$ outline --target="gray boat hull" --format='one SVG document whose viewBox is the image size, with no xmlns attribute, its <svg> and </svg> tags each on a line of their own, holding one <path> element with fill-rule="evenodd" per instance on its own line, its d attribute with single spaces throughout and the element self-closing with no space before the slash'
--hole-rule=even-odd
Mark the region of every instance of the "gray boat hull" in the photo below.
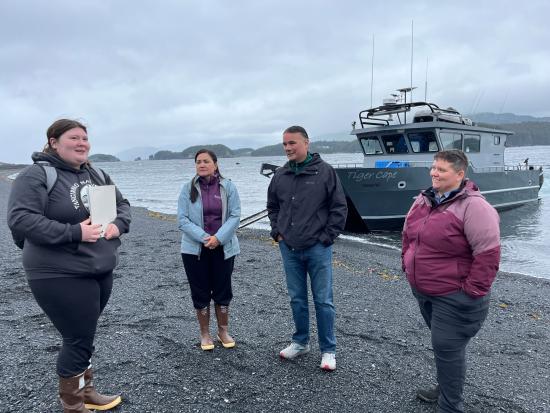
<svg viewBox="0 0 550 413">
<path fill-rule="evenodd" d="M 335 168 L 345 190 L 349 208 L 347 230 L 355 232 L 378 231 L 394 231 L 402 229 L 405 217 L 416 196 L 423 190 L 431 186 L 431 181 L 428 167 L 382 168 L 366 168 L 362 167 L 340 168 Z M 518 169 L 506 171 L 502 170 L 475 172 L 470 167 L 467 176 L 477 184 L 489 203 L 499 210 L 514 208 L 538 200 L 538 194 L 540 187 L 541 172 L 536 169 Z"/>
</svg>

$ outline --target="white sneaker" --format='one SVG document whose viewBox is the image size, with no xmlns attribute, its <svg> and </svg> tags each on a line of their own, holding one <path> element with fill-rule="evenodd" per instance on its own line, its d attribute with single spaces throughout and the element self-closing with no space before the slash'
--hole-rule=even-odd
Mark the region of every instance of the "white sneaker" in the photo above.
<svg viewBox="0 0 550 413">
<path fill-rule="evenodd" d="M 333 353 L 322 353 L 322 358 L 320 368 L 326 371 L 333 371 L 336 369 L 336 365 L 335 354 Z"/>
<path fill-rule="evenodd" d="M 307 354 L 310 350 L 310 347 L 308 343 L 304 346 L 294 342 L 292 342 L 289 346 L 282 350 L 279 354 L 281 358 L 291 360 L 301 355 Z"/>
</svg>

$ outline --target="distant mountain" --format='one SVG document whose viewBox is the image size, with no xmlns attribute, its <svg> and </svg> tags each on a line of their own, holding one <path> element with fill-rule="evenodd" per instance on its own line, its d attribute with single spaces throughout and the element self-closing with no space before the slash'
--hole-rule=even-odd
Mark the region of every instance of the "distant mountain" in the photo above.
<svg viewBox="0 0 550 413">
<path fill-rule="evenodd" d="M 21 164 L 15 164 L 0 162 L 0 170 L 6 170 L 19 169 L 29 165 Z"/>
<path fill-rule="evenodd" d="M 492 126 L 498 129 L 502 129 L 514 132 L 514 135 L 507 138 L 506 145 L 510 147 L 517 146 L 550 145 L 550 122 L 538 122 L 530 121 L 521 123 L 494 125 L 487 125 Z"/>
<path fill-rule="evenodd" d="M 310 142 L 310 152 L 314 152 L 327 154 L 334 153 L 357 153 L 361 152 L 361 149 L 357 140 L 358 139 L 350 140 L 348 136 L 348 141 L 316 141 Z"/>
<path fill-rule="evenodd" d="M 216 144 L 212 145 L 197 145 L 186 148 L 182 152 L 186 158 L 193 158 L 198 150 L 203 149 L 207 149 L 213 151 L 216 155 L 216 156 L 220 158 L 233 157 L 235 156 L 233 151 L 228 147 L 222 144 Z"/>
<path fill-rule="evenodd" d="M 528 122 L 550 122 L 550 117 L 541 117 L 539 118 L 528 115 L 518 115 L 511 113 L 503 113 L 499 114 L 488 112 L 478 113 L 465 116 L 476 122 L 496 125 L 501 124 L 508 124 Z"/>
<path fill-rule="evenodd" d="M 215 153 L 218 158 L 232 157 L 236 156 L 234 152 L 229 148 L 222 144 L 217 144 L 213 145 L 198 145 L 189 147 L 180 152 L 166 151 L 168 150 L 158 151 L 147 158 L 153 160 L 181 159 L 192 159 L 197 151 L 204 148 L 211 150 Z"/>
<path fill-rule="evenodd" d="M 121 160 L 116 157 L 112 155 L 104 154 L 92 154 L 94 155 L 90 155 L 88 159 L 93 162 L 118 162 Z"/>
<path fill-rule="evenodd" d="M 134 147 L 122 151 L 115 154 L 116 157 L 123 161 L 132 161 L 139 157 L 139 158 L 144 159 L 148 159 L 150 155 L 160 150 L 160 148 L 150 147 Z"/>
<path fill-rule="evenodd" d="M 350 141 L 348 137 L 348 141 L 310 141 L 309 148 L 310 152 L 315 152 L 324 154 L 335 153 L 355 153 L 362 152 L 356 139 Z M 285 154 L 282 144 L 276 144 L 263 147 L 257 149 L 252 152 L 250 156 L 284 156 Z"/>
<path fill-rule="evenodd" d="M 251 154 L 254 150 L 253 148 L 241 148 L 237 149 L 232 149 L 234 156 L 250 156 Z"/>
<path fill-rule="evenodd" d="M 283 147 L 281 143 L 273 145 L 271 145 L 262 147 L 252 151 L 251 156 L 284 156 L 285 154 Z"/>
</svg>

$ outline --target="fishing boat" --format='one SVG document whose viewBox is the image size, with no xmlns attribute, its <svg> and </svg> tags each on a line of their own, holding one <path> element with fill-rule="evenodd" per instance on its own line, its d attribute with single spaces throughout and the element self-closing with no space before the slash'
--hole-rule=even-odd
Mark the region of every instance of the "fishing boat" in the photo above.
<svg viewBox="0 0 550 413">
<path fill-rule="evenodd" d="M 359 112 L 359 125 L 354 121 L 351 134 L 356 136 L 364 156 L 363 164 L 333 164 L 345 190 L 349 209 L 346 229 L 355 232 L 401 230 L 405 217 L 416 196 L 431 185 L 430 172 L 434 154 L 439 150 L 462 149 L 469 158 L 467 177 L 476 183 L 489 203 L 499 211 L 538 201 L 538 195 L 543 179 L 542 167 L 530 165 L 527 160 L 520 165 L 505 165 L 504 158 L 507 137 L 514 132 L 479 126 L 453 108 L 443 109 L 433 103 L 423 102 L 406 102 L 406 94 L 411 88 L 399 89 L 405 96 L 404 103 L 397 100 L 386 100 L 383 105 Z"/>
</svg>

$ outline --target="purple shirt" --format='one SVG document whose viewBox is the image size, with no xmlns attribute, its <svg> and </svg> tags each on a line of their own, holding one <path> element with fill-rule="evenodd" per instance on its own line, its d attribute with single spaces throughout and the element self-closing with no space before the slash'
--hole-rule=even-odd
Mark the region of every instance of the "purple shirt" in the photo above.
<svg viewBox="0 0 550 413">
<path fill-rule="evenodd" d="M 217 174 L 212 176 L 209 182 L 205 179 L 201 177 L 199 179 L 203 209 L 203 215 L 204 229 L 208 234 L 213 235 L 217 232 L 222 225 L 222 202 L 219 181 L 219 177 Z"/>
</svg>

